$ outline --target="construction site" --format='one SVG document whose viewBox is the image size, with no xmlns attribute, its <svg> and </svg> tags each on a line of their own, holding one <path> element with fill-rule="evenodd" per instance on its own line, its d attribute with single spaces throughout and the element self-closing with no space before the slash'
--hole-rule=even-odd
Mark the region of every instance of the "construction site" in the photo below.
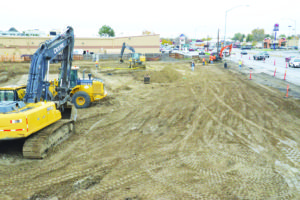
<svg viewBox="0 0 300 200">
<path fill-rule="evenodd" d="M 46 156 L 24 153 L 23 145 L 27 143 L 27 137 L 8 139 L 1 136 L 0 147 L 0 200 L 66 200 L 87 199 L 94 200 L 103 199 L 111 200 L 186 199 L 300 199 L 300 152 L 299 148 L 300 108 L 299 100 L 300 86 L 291 84 L 287 92 L 281 89 L 286 87 L 287 82 L 262 74 L 256 74 L 250 79 L 248 74 L 241 70 L 236 63 L 229 62 L 226 69 L 222 61 L 209 64 L 196 63 L 193 71 L 191 67 L 191 60 L 177 59 L 154 61 L 143 61 L 143 67 L 132 68 L 133 56 L 131 61 L 126 60 L 122 63 L 117 60 L 99 60 L 96 65 L 93 60 L 80 60 L 72 62 L 72 66 L 77 66 L 78 77 L 82 77 L 82 82 L 87 81 L 87 76 L 100 80 L 102 89 L 99 99 L 91 97 L 90 104 L 85 107 L 87 98 L 79 97 L 74 89 L 69 93 L 75 97 L 71 99 L 77 108 L 77 118 L 72 121 L 72 132 L 67 139 L 63 139 L 58 145 L 51 145 L 45 151 Z M 28 79 L 33 76 L 34 58 L 31 63 L 27 62 L 14 63 L 8 62 L 0 62 L 0 87 L 15 85 L 27 85 L 26 94 L 23 101 L 27 110 L 23 110 L 22 103 L 14 104 L 18 109 L 1 113 L 0 129 L 2 130 L 10 112 L 15 115 L 25 113 L 38 107 L 55 102 L 57 112 L 63 113 L 64 109 L 58 109 L 65 97 L 58 99 L 45 96 L 45 91 L 34 86 L 36 92 L 31 92 Z M 58 63 L 49 65 L 47 79 L 56 80 L 65 67 Z M 63 93 L 63 88 L 54 82 L 50 82 L 49 91 L 52 86 L 59 88 L 54 91 Z M 10 124 L 15 123 L 25 124 L 27 117 L 22 122 L 16 118 L 11 119 Z M 27 133 L 31 130 L 33 125 L 27 123 Z M 7 131 L 1 131 L 2 135 L 9 136 Z M 40 131 L 35 131 L 32 135 L 38 135 Z M 31 99 L 30 94 L 38 96 Z M 41 132 L 48 128 L 45 125 Z"/>
</svg>

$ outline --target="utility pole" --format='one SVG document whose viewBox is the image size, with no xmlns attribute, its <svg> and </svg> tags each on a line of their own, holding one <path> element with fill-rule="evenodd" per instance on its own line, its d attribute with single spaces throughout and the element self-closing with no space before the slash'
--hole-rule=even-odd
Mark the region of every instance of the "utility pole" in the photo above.
<svg viewBox="0 0 300 200">
<path fill-rule="evenodd" d="M 217 57 L 216 55 L 217 59 L 219 56 L 219 30 L 218 28 L 218 33 L 217 46 Z"/>
<path fill-rule="evenodd" d="M 207 37 L 207 52 L 209 52 L 208 37 L 208 34 Z"/>
</svg>

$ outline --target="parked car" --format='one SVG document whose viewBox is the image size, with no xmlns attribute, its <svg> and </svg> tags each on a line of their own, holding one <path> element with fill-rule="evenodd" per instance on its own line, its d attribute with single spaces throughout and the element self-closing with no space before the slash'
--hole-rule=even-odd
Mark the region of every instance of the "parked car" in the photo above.
<svg viewBox="0 0 300 200">
<path fill-rule="evenodd" d="M 241 51 L 242 56 L 243 55 L 247 55 L 247 51 Z"/>
<path fill-rule="evenodd" d="M 300 58 L 296 58 L 298 57 L 291 59 L 289 63 L 289 67 L 291 67 L 295 68 L 296 67 L 300 67 Z"/>
<path fill-rule="evenodd" d="M 205 52 L 203 51 L 199 51 L 199 55 L 205 55 Z"/>
<path fill-rule="evenodd" d="M 189 51 L 196 51 L 192 48 L 190 48 Z"/>
<path fill-rule="evenodd" d="M 261 52 L 259 53 L 254 55 L 253 58 L 255 60 L 262 60 L 266 58 L 269 58 L 269 54 L 266 52 Z"/>
<path fill-rule="evenodd" d="M 245 47 L 241 47 L 241 50 L 248 50 L 246 49 L 251 50 L 251 47 L 247 46 L 243 46 Z"/>
</svg>

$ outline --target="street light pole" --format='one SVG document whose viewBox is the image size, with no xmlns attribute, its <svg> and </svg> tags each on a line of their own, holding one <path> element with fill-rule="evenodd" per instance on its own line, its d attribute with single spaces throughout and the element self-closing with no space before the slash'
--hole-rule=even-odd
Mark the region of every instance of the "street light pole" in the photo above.
<svg viewBox="0 0 300 200">
<path fill-rule="evenodd" d="M 297 36 L 296 29 L 296 20 L 289 18 L 285 18 L 282 20 L 289 20 L 294 22 L 295 24 L 294 28 L 295 26 L 295 35 L 294 40 L 296 44 L 296 34 Z"/>
<path fill-rule="evenodd" d="M 296 20 L 290 19 L 290 20 L 294 21 L 295 24 L 294 28 L 295 26 L 295 32 L 294 41 L 294 45 L 297 45 L 296 42 L 297 44 L 296 39 Z"/>
<path fill-rule="evenodd" d="M 228 12 L 236 8 L 244 6 L 249 7 L 249 5 L 239 5 L 237 6 L 225 11 L 225 23 L 224 38 L 224 42 L 223 46 L 225 46 L 226 31 L 226 27 L 227 17 L 227 12 Z"/>
</svg>

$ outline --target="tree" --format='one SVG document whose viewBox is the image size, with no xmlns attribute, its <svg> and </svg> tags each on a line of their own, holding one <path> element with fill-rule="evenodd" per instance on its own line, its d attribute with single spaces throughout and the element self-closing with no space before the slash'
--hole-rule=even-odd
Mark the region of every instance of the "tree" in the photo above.
<svg viewBox="0 0 300 200">
<path fill-rule="evenodd" d="M 104 36 L 113 37 L 115 36 L 115 32 L 114 31 L 111 27 L 107 25 L 103 25 L 99 30 L 98 33 L 101 38 L 102 35 L 102 37 Z"/>
<path fill-rule="evenodd" d="M 253 41 L 252 44 L 253 48 L 254 47 L 256 46 L 258 42 L 257 41 Z"/>
<path fill-rule="evenodd" d="M 245 37 L 245 35 L 241 33 L 235 33 L 234 38 L 233 36 L 232 40 L 237 40 L 241 42 L 242 42 Z"/>
<path fill-rule="evenodd" d="M 264 38 L 269 38 L 274 39 L 273 35 L 267 34 L 265 34 Z"/>
<path fill-rule="evenodd" d="M 264 35 L 265 37 L 264 30 L 265 29 L 257 29 L 259 28 L 252 30 L 253 41 L 260 41 L 264 40 Z"/>
<path fill-rule="evenodd" d="M 286 38 L 286 35 L 284 34 L 282 34 L 278 37 L 281 38 Z"/>
<path fill-rule="evenodd" d="M 253 35 L 252 34 L 248 34 L 246 38 L 246 42 L 254 41 L 253 40 Z"/>
<path fill-rule="evenodd" d="M 200 40 L 205 41 L 209 41 L 213 39 L 209 37 L 207 38 L 203 38 Z"/>
</svg>

